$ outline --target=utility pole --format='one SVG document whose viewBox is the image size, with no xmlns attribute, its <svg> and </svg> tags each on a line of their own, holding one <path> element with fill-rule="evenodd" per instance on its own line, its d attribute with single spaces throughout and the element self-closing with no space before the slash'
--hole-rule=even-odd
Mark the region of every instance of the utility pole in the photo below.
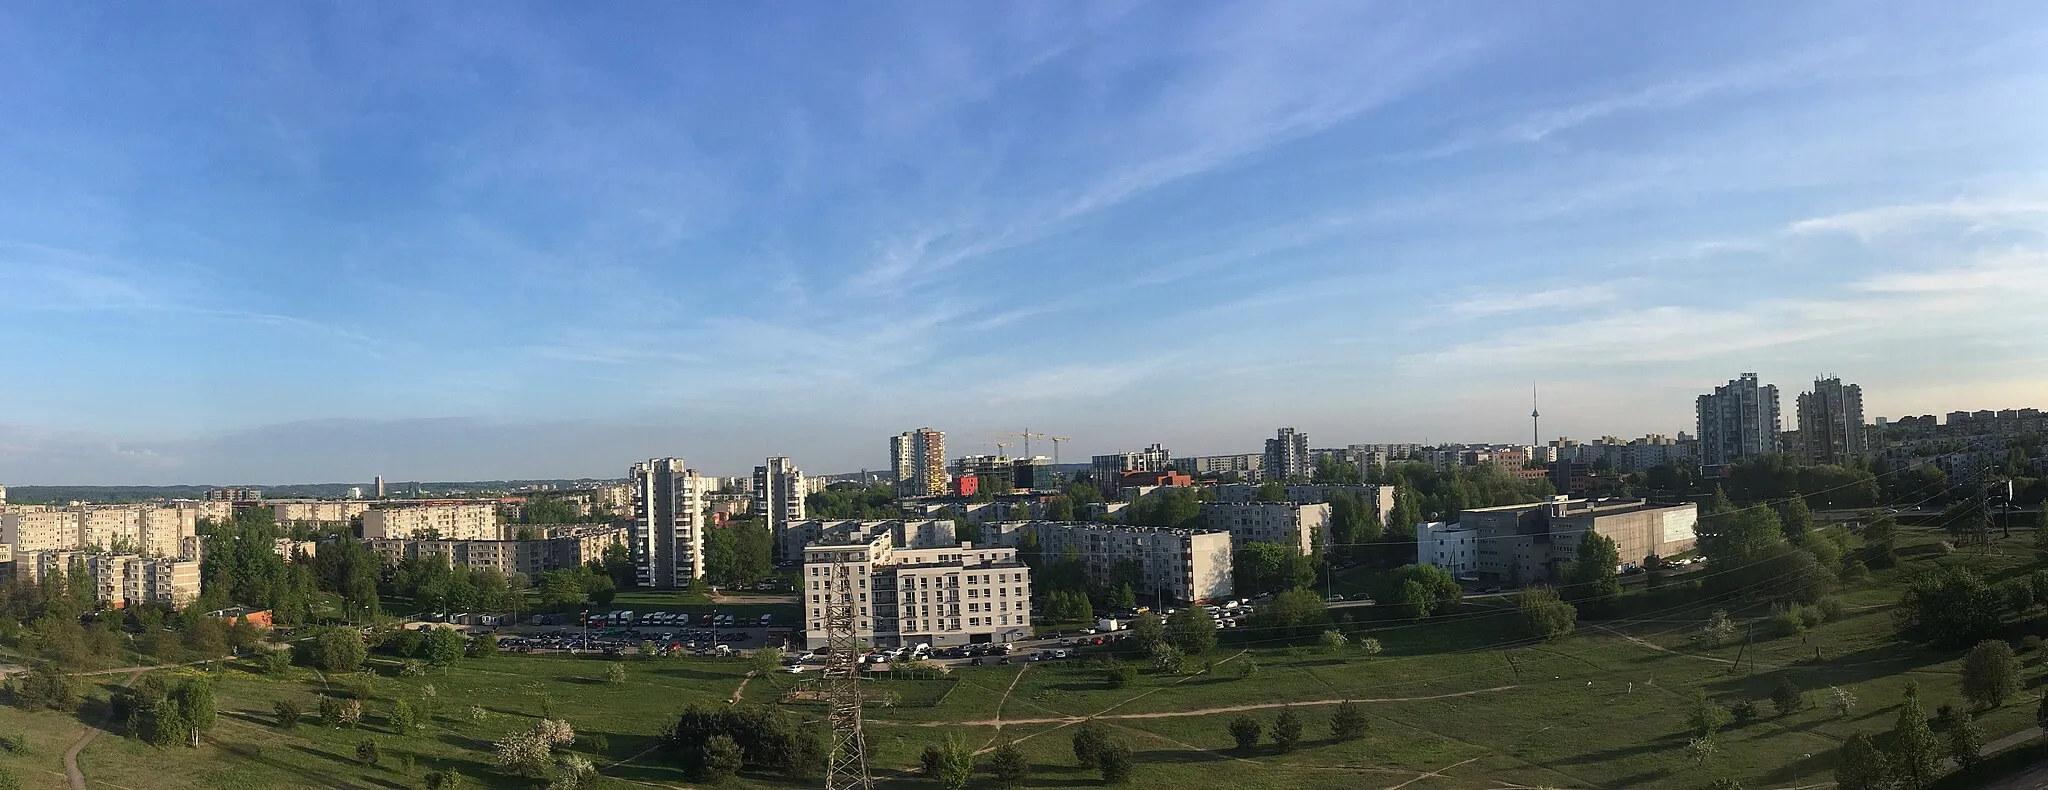
<svg viewBox="0 0 2048 790">
<path fill-rule="evenodd" d="M 832 738 L 827 765 L 825 790 L 870 790 L 872 783 L 868 770 L 862 726 L 862 698 L 858 662 L 858 634 L 849 556 L 857 551 L 865 561 L 864 547 L 853 551 L 834 548 L 828 571 L 831 575 L 831 594 L 825 620 L 828 655 L 823 678 L 829 708 L 828 717 Z"/>
</svg>

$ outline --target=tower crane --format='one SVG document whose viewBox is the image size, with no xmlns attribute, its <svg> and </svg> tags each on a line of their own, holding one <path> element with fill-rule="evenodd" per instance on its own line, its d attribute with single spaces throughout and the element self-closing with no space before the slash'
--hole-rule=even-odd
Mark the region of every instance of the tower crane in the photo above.
<svg viewBox="0 0 2048 790">
<path fill-rule="evenodd" d="M 1053 458 L 1055 466 L 1059 466 L 1059 448 L 1061 443 L 1072 441 L 1072 437 L 1064 437 L 1053 436 L 1048 437 L 1053 444 L 1054 448 L 1054 454 Z"/>
<path fill-rule="evenodd" d="M 1046 434 L 1030 432 L 1027 427 L 1024 432 L 1018 433 L 1000 434 L 1000 436 L 1011 438 L 1022 438 L 1025 458 L 1031 457 L 1030 446 L 1030 441 L 1035 438 L 1042 439 L 1050 438 Z"/>
</svg>

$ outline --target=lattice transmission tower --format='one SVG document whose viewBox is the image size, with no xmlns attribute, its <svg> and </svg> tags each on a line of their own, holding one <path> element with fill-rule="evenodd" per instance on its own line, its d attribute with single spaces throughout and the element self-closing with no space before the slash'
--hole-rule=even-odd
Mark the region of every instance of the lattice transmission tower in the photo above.
<svg viewBox="0 0 2048 790">
<path fill-rule="evenodd" d="M 830 596 L 825 615 L 827 658 L 823 679 L 829 708 L 828 721 L 833 732 L 826 776 L 826 790 L 871 790 L 862 725 L 862 692 L 859 675 L 859 648 L 852 569 L 848 562 L 849 556 L 858 554 L 865 560 L 865 549 L 855 551 L 835 550 L 828 570 L 831 575 Z"/>
</svg>

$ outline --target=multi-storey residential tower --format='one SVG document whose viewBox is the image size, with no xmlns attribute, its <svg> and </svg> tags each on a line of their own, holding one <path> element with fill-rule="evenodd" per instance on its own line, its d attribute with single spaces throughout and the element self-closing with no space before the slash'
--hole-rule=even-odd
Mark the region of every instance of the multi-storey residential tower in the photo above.
<svg viewBox="0 0 2048 790">
<path fill-rule="evenodd" d="M 1308 436 L 1291 427 L 1278 429 L 1276 438 L 1267 440 L 1265 447 L 1265 479 L 1287 483 L 1298 479 L 1306 480 L 1313 468 L 1313 461 L 1309 452 Z"/>
<path fill-rule="evenodd" d="M 1738 378 L 1697 399 L 1700 463 L 1710 469 L 1777 452 L 1780 427 L 1778 389 L 1773 385 L 1760 384 L 1756 373 L 1745 373 Z"/>
<path fill-rule="evenodd" d="M 1154 443 L 1141 451 L 1133 452 L 1129 451 L 1093 456 L 1091 465 L 1095 483 L 1109 496 L 1115 496 L 1122 474 L 1128 472 L 1153 472 L 1164 471 L 1172 466 L 1172 454 L 1160 444 Z"/>
<path fill-rule="evenodd" d="M 1843 464 L 1866 455 L 1866 436 L 1860 387 L 1854 384 L 1844 384 L 1838 376 L 1815 380 L 1813 391 L 1797 396 L 1798 429 L 1806 461 L 1816 464 Z"/>
<path fill-rule="evenodd" d="M 795 556 L 786 553 L 783 535 L 793 524 L 805 520 L 805 498 L 807 490 L 803 473 L 786 457 L 771 457 L 754 469 L 753 509 L 765 517 L 777 561 L 792 560 Z"/>
<path fill-rule="evenodd" d="M 893 478 L 900 494 L 907 496 L 937 496 L 947 493 L 949 478 L 946 469 L 944 432 L 925 427 L 902 433 L 890 439 Z"/>
<path fill-rule="evenodd" d="M 633 465 L 628 476 L 634 483 L 634 517 L 630 542 L 636 564 L 638 580 L 642 586 L 665 589 L 684 588 L 703 573 L 702 542 L 701 532 L 703 483 L 698 474 L 679 458 L 658 458 Z"/>
</svg>

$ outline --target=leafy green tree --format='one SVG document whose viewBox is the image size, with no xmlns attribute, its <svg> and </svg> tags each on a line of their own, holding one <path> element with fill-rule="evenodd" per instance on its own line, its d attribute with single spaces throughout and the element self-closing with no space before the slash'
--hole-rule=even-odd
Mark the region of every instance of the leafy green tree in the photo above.
<svg viewBox="0 0 2048 790">
<path fill-rule="evenodd" d="M 996 785 L 1004 790 L 1012 790 L 1023 785 L 1030 775 L 1030 765 L 1023 752 L 1013 741 L 1006 740 L 991 753 L 990 770 L 994 776 Z"/>
<path fill-rule="evenodd" d="M 1804 498 L 1800 496 L 1793 496 L 1786 500 L 1781 510 L 1781 530 L 1788 543 L 1800 544 L 1812 530 L 1814 526 L 1812 514 Z"/>
<path fill-rule="evenodd" d="M 1696 689 L 1692 692 L 1687 715 L 1687 721 L 1690 731 L 1700 738 L 1711 738 L 1730 722 L 1731 715 L 1728 711 L 1708 698 L 1703 690 Z"/>
<path fill-rule="evenodd" d="M 168 698 L 155 706 L 149 718 L 150 722 L 148 739 L 151 744 L 160 747 L 167 747 L 185 744 L 192 733 L 189 724 L 185 720 L 180 707 L 175 700 Z"/>
<path fill-rule="evenodd" d="M 1246 714 L 1240 714 L 1228 721 L 1227 728 L 1238 749 L 1243 750 L 1249 750 L 1257 746 L 1263 735 L 1263 726 L 1254 718 Z"/>
<path fill-rule="evenodd" d="M 1164 627 L 1158 617 L 1152 611 L 1140 612 L 1132 622 L 1127 642 L 1134 651 L 1149 652 L 1153 645 L 1166 642 Z"/>
<path fill-rule="evenodd" d="M 1131 585 L 1127 583 L 1117 584 L 1111 591 L 1108 602 L 1111 609 L 1118 612 L 1126 612 L 1137 608 L 1137 601 L 1135 593 Z"/>
<path fill-rule="evenodd" d="M 454 665 L 464 656 L 466 648 L 464 636 L 452 628 L 432 628 L 427 635 L 423 649 L 430 664 L 445 669 Z"/>
<path fill-rule="evenodd" d="M 1332 714 L 1331 729 L 1333 737 L 1339 740 L 1354 740 L 1366 736 L 1370 726 L 1362 706 L 1350 700 L 1345 700 L 1337 705 Z"/>
<path fill-rule="evenodd" d="M 1965 698 L 1982 708 L 1994 708 L 2002 706 L 2006 700 L 2018 694 L 2021 688 L 2021 664 L 2008 643 L 2001 639 L 1988 639 L 1977 644 L 1966 657 L 1962 669 L 1962 688 Z"/>
<path fill-rule="evenodd" d="M 1432 566 L 1410 564 L 1382 574 L 1375 578 L 1371 588 L 1372 597 L 1380 603 L 1406 607 L 1405 615 L 1411 617 L 1426 617 L 1448 606 L 1457 604 L 1462 598 L 1463 589 L 1448 571 Z M 1422 590 L 1417 594 L 1407 589 L 1407 585 L 1412 582 Z"/>
<path fill-rule="evenodd" d="M 1119 742 L 1111 742 L 1103 747 L 1097 757 L 1098 768 L 1104 782 L 1112 785 L 1128 783 L 1135 772 L 1135 757 L 1129 746 Z"/>
<path fill-rule="evenodd" d="M 1300 718 L 1292 708 L 1283 708 L 1272 727 L 1272 739 L 1280 752 L 1285 753 L 1293 751 L 1299 743 L 1303 734 L 1303 724 Z"/>
<path fill-rule="evenodd" d="M 1188 608 L 1179 610 L 1168 618 L 1164 627 L 1166 640 L 1185 655 L 1198 656 L 1206 653 L 1215 647 L 1217 639 L 1215 621 L 1202 610 Z"/>
<path fill-rule="evenodd" d="M 463 775 L 452 769 L 430 772 L 426 775 L 424 780 L 428 790 L 460 790 L 464 784 Z"/>
<path fill-rule="evenodd" d="M 360 667 L 367 654 L 361 638 L 353 629 L 332 627 L 323 630 L 316 636 L 313 647 L 312 663 L 319 669 L 329 672 L 351 672 Z"/>
<path fill-rule="evenodd" d="M 2048 507 L 2044 507 L 2036 514 L 2034 529 L 2033 546 L 2037 564 L 2048 565 Z"/>
<path fill-rule="evenodd" d="M 1838 750 L 1834 772 L 1836 786 L 1841 790 L 1886 790 L 1893 786 L 1885 754 L 1869 734 L 1857 733 L 1848 738 Z"/>
<path fill-rule="evenodd" d="M 1427 618 L 1437 603 L 1435 597 L 1419 582 L 1413 580 L 1403 581 L 1397 595 L 1390 601 L 1394 611 L 1401 617 L 1411 619 Z"/>
<path fill-rule="evenodd" d="M 1588 530 L 1582 534 L 1577 546 L 1577 558 L 1564 573 L 1566 596 L 1573 604 L 1589 605 L 1602 611 L 1621 595 L 1619 568 L 1621 562 L 1616 542 L 1592 530 Z"/>
<path fill-rule="evenodd" d="M 1106 727 L 1091 718 L 1078 727 L 1071 738 L 1072 750 L 1078 765 L 1085 769 L 1099 769 L 1101 753 L 1112 743 Z"/>
<path fill-rule="evenodd" d="M 367 764 L 373 766 L 378 765 L 381 760 L 381 750 L 377 741 L 373 738 L 364 738 L 355 745 L 355 753 L 358 759 Z"/>
<path fill-rule="evenodd" d="M 1519 596 L 1518 606 L 1524 633 L 1527 637 L 1549 641 L 1567 636 L 1574 630 L 1577 614 L 1576 608 L 1560 600 L 1555 590 L 1547 587 L 1529 588 Z"/>
<path fill-rule="evenodd" d="M 1937 644 L 1948 645 L 1968 644 L 1995 635 L 2001 624 L 2002 603 L 1997 593 L 1968 568 L 1948 564 L 1914 577 L 1906 591 L 1902 593 L 1894 618 L 1902 631 L 1919 633 Z"/>
<path fill-rule="evenodd" d="M 1340 654 L 1348 647 L 1350 640 L 1340 631 L 1332 629 L 1324 631 L 1319 638 L 1318 644 L 1326 653 L 1335 654 Z"/>
<path fill-rule="evenodd" d="M 1941 749 L 1938 740 L 1928 725 L 1926 715 L 1919 700 L 1917 683 L 1909 681 L 1904 700 L 1899 710 L 1895 724 L 1889 735 L 1889 764 L 1893 778 L 1906 790 L 1915 790 L 1929 786 L 1940 774 Z"/>
<path fill-rule="evenodd" d="M 1281 593 L 1259 608 L 1253 617 L 1254 626 L 1262 637 L 1285 638 L 1321 633 L 1327 621 L 1327 603 L 1314 593 L 1299 588 Z"/>
<path fill-rule="evenodd" d="M 961 790 L 972 776 L 974 751 L 956 733 L 948 735 L 943 743 L 927 745 L 921 757 L 922 768 L 925 776 L 934 780 L 942 787 L 948 790 Z"/>
<path fill-rule="evenodd" d="M 1264 503 L 1285 503 L 1289 501 L 1286 484 L 1276 481 L 1269 481 L 1260 485 L 1257 490 L 1255 496 L 1256 501 Z"/>
<path fill-rule="evenodd" d="M 393 701 L 391 710 L 387 717 L 394 734 L 405 735 L 411 734 L 418 727 L 418 717 L 412 705 L 403 699 Z"/>
<path fill-rule="evenodd" d="M 1957 716 L 1949 731 L 1949 755 L 1963 770 L 1968 770 L 1982 760 L 1982 753 L 1986 740 L 1983 728 L 1966 712 Z"/>
<path fill-rule="evenodd" d="M 180 715 L 187 727 L 188 745 L 197 746 L 201 735 L 215 726 L 217 719 L 216 699 L 211 679 L 203 677 L 196 677 L 185 680 L 173 694 Z"/>
<path fill-rule="evenodd" d="M 1804 694 L 1788 675 L 1781 675 L 1772 693 L 1772 702 L 1779 716 L 1786 716 L 1803 709 L 1806 705 L 1806 699 Z"/>
</svg>

